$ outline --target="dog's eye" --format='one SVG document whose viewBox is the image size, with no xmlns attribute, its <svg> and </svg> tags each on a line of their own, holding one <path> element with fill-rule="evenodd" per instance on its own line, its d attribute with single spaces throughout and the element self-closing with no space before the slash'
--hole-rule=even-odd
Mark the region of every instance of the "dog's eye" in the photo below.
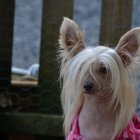
<svg viewBox="0 0 140 140">
<path fill-rule="evenodd" d="M 105 67 L 100 67 L 99 72 L 103 73 L 104 74 L 108 73 L 107 72 L 107 68 Z"/>
</svg>

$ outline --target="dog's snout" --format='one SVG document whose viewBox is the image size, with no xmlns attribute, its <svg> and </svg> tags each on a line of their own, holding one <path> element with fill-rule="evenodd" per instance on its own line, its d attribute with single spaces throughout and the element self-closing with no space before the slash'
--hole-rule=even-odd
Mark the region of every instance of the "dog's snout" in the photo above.
<svg viewBox="0 0 140 140">
<path fill-rule="evenodd" d="M 87 82 L 84 84 L 84 88 L 85 92 L 90 92 L 92 90 L 93 86 L 94 86 L 92 82 Z"/>
</svg>

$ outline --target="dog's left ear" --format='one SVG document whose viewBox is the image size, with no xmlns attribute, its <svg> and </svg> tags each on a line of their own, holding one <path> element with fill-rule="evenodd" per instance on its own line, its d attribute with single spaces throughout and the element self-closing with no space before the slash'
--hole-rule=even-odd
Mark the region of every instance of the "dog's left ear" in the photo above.
<svg viewBox="0 0 140 140">
<path fill-rule="evenodd" d="M 66 51 L 69 56 L 72 57 L 74 56 L 80 51 L 84 48 L 84 33 L 80 30 L 78 25 L 72 20 L 68 18 L 66 18 L 64 17 L 63 21 L 60 28 L 60 37 L 59 39 L 60 47 Z"/>
<path fill-rule="evenodd" d="M 131 62 L 133 57 L 134 57 L 138 50 L 140 46 L 140 27 L 136 27 L 138 28 L 135 28 L 127 32 L 127 33 L 122 36 L 115 50 L 117 51 L 117 52 L 120 56 L 124 64 L 125 65 L 129 65 Z"/>
</svg>

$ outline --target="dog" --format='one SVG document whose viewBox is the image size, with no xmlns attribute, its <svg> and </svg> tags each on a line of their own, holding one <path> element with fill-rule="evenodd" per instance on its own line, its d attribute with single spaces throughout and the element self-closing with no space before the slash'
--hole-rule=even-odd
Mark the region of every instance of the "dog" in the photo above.
<svg viewBox="0 0 140 140">
<path fill-rule="evenodd" d="M 70 19 L 65 17 L 61 25 L 60 30 L 59 42 L 60 46 L 58 52 L 58 59 L 60 63 L 60 75 L 62 87 L 61 100 L 64 113 L 64 126 L 66 138 L 68 140 L 121 140 L 125 139 L 134 140 L 140 140 L 140 121 L 137 114 L 135 113 L 136 103 L 137 98 L 134 87 L 134 74 L 139 68 L 139 61 L 140 33 L 140 28 L 138 27 L 131 30 L 122 36 L 115 48 L 111 48 L 104 46 L 98 46 L 94 47 L 85 45 L 87 44 L 84 41 L 84 34 L 79 27 L 74 21 Z"/>
</svg>

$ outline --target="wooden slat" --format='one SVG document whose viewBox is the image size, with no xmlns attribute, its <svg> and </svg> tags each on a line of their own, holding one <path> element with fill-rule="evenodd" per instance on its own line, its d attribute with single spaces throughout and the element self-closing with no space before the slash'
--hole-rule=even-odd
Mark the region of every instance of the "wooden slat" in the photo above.
<svg viewBox="0 0 140 140">
<path fill-rule="evenodd" d="M 44 0 L 43 3 L 43 8 L 42 27 L 41 47 L 40 56 L 40 63 L 39 82 L 39 92 L 41 96 L 40 101 L 40 111 L 43 112 L 50 114 L 56 114 L 61 113 L 60 99 L 60 95 L 58 78 L 59 72 L 57 63 L 56 52 L 58 46 L 59 28 L 64 16 L 69 17 L 71 18 L 73 13 L 73 0 Z"/>
<path fill-rule="evenodd" d="M 9 134 L 9 136 L 8 140 L 34 140 L 33 136 L 29 134 Z"/>
<path fill-rule="evenodd" d="M 63 120 L 62 116 L 57 116 L 47 115 L 39 114 L 17 113 L 0 113 L 0 132 L 3 133 L 8 133 L 12 134 L 13 133 L 17 133 L 39 135 L 49 136 L 56 137 L 62 137 L 63 135 L 62 126 Z"/>
<path fill-rule="evenodd" d="M 13 36 L 13 32 L 14 14 L 15 4 L 15 0 L 11 0 L 7 2 L 6 0 L 0 0 L 0 90 L 7 90 L 5 89 L 9 88 L 11 80 L 11 70 L 12 52 Z"/>
<path fill-rule="evenodd" d="M 31 87 L 35 87 L 36 86 L 37 88 L 38 82 L 36 81 L 22 81 L 16 80 L 12 80 L 11 83 L 13 86 L 21 86 L 23 88 L 24 87 L 28 87 L 26 86 Z"/>
<path fill-rule="evenodd" d="M 132 0 L 102 0 L 102 7 L 101 20 L 100 37 L 100 44 L 105 45 L 103 44 L 107 45 L 112 46 L 116 45 L 119 40 L 119 39 L 125 32 L 129 30 L 131 26 L 132 12 Z"/>
</svg>

